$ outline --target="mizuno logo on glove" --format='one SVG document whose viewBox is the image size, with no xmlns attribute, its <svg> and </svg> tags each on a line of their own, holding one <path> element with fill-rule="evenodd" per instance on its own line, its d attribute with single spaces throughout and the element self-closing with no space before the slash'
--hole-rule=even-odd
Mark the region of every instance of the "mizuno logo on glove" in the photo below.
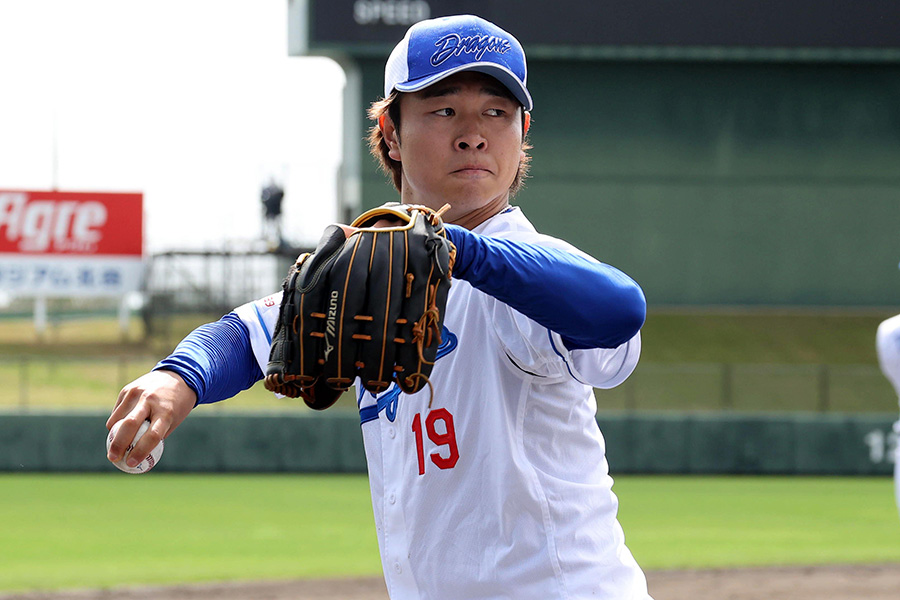
<svg viewBox="0 0 900 600">
<path fill-rule="evenodd" d="M 333 290 L 330 295 L 329 307 L 327 315 L 325 335 L 325 344 L 324 359 L 327 361 L 331 352 L 334 348 L 332 341 L 336 335 L 336 331 L 335 322 L 337 310 L 339 294 L 338 290 Z"/>
</svg>

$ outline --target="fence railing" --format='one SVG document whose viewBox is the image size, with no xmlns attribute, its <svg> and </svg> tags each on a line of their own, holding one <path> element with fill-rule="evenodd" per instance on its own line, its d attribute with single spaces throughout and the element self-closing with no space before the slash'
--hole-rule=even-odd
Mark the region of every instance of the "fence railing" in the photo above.
<svg viewBox="0 0 900 600">
<path fill-rule="evenodd" d="M 77 357 L 67 358 L 52 357 L 45 360 L 34 356 L 24 356 L 16 359 L 0 358 L 0 408 L 17 408 L 25 410 L 33 408 L 94 408 L 112 406 L 120 389 L 127 383 L 153 367 L 156 361 L 151 358 L 122 357 L 116 358 Z"/>
<path fill-rule="evenodd" d="M 636 371 L 624 384 L 612 390 L 597 390 L 598 410 L 657 410 L 782 412 L 897 412 L 896 393 L 876 365 L 809 365 L 709 363 L 659 364 L 645 363 L 639 365 Z"/>
<path fill-rule="evenodd" d="M 667 364 L 641 363 L 633 375 L 623 385 L 611 390 L 595 390 L 599 411 L 633 411 L 656 410 L 689 411 L 815 412 L 848 412 L 881 413 L 897 411 L 897 396 L 876 365 L 818 365 L 695 363 Z M 104 408 L 113 406 L 119 390 L 129 382 L 150 370 L 156 363 L 156 357 L 82 358 L 55 358 L 45 360 L 31 355 L 14 359 L 0 358 L 0 408 L 8 410 Z M 221 403 L 222 408 L 234 407 L 264 409 L 303 408 L 296 400 L 277 399 L 258 384 L 232 401 Z M 347 408 L 355 408 L 351 398 L 345 403 Z"/>
</svg>

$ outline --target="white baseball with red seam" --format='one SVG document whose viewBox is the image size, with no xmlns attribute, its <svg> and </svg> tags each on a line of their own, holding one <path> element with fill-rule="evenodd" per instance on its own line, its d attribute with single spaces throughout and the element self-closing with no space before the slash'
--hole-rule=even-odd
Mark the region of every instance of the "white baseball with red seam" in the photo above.
<svg viewBox="0 0 900 600">
<path fill-rule="evenodd" d="M 139 474 L 144 473 L 152 469 L 158 462 L 163 453 L 164 443 L 162 440 L 151 452 L 149 456 L 140 463 L 134 467 L 129 467 L 126 463 L 127 458 L 137 442 L 149 428 L 151 422 L 148 420 L 143 423 L 138 430 L 133 440 L 126 450 L 121 460 L 112 463 L 123 472 L 134 474 Z M 108 452 L 114 437 L 122 421 L 118 421 L 111 429 L 107 437 L 106 447 Z"/>
</svg>

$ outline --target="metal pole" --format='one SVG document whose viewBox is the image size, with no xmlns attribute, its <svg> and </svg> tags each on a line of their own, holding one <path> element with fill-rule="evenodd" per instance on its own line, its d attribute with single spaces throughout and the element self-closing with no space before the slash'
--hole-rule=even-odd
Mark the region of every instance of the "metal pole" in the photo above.
<svg viewBox="0 0 900 600">
<path fill-rule="evenodd" d="M 39 295 L 35 298 L 34 309 L 34 325 L 37 336 L 39 339 L 43 340 L 46 331 L 48 319 L 47 310 L 47 296 Z"/>
<path fill-rule="evenodd" d="M 818 369 L 818 408 L 820 412 L 828 412 L 830 407 L 830 371 L 827 365 L 820 365 Z"/>
<path fill-rule="evenodd" d="M 734 406 L 733 389 L 733 365 L 726 363 L 722 363 L 722 396 L 721 400 L 723 409 L 733 410 Z"/>
<path fill-rule="evenodd" d="M 58 134 L 58 111 L 55 100 L 52 110 L 52 139 L 51 176 L 51 188 L 55 193 L 58 189 L 59 169 L 59 165 Z"/>
<path fill-rule="evenodd" d="M 125 343 L 128 339 L 128 333 L 130 321 L 130 313 L 128 299 L 128 294 L 123 294 L 120 298 L 118 310 L 118 317 L 121 339 Z"/>
<path fill-rule="evenodd" d="M 338 179 L 337 196 L 337 222 L 348 223 L 362 210 L 362 142 L 365 128 L 364 119 L 359 108 L 362 104 L 362 77 L 360 68 L 355 61 L 343 59 L 338 61 L 345 74 L 345 86 L 343 92 L 343 120 L 342 153 L 343 160 L 337 174 Z"/>
<path fill-rule="evenodd" d="M 28 407 L 28 358 L 22 357 L 20 361 L 19 378 L 19 398 L 20 408 L 25 411 Z"/>
</svg>

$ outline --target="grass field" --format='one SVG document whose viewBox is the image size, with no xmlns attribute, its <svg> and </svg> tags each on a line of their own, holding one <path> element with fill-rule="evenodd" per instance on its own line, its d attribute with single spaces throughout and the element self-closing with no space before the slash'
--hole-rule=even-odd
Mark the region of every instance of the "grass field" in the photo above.
<svg viewBox="0 0 900 600">
<path fill-rule="evenodd" d="M 141 478 L 121 475 L 0 475 L 0 590 L 50 589 L 233 580 L 249 580 L 379 574 L 380 568 L 367 482 L 364 476 L 333 476 L 160 475 L 155 473 Z M 620 517 L 630 548 L 645 569 L 900 562 L 900 526 L 889 478 L 813 478 L 649 477 L 618 477 L 614 488 L 621 501 Z"/>
</svg>

